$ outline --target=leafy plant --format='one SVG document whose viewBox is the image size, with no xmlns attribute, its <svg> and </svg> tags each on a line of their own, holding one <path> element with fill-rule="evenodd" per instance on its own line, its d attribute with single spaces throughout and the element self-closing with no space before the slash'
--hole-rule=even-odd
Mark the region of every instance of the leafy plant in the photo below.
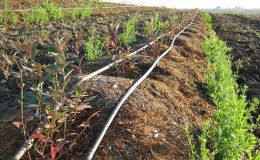
<svg viewBox="0 0 260 160">
<path fill-rule="evenodd" d="M 81 10 L 80 18 L 83 19 L 92 15 L 92 10 L 93 9 L 87 8 Z"/>
<path fill-rule="evenodd" d="M 122 34 L 119 35 L 120 42 L 122 46 L 127 47 L 129 50 L 129 47 L 132 43 L 136 41 L 136 36 L 137 32 L 135 28 L 136 23 L 136 19 L 135 17 L 131 19 L 126 23 L 126 24 L 125 28 Z"/>
<path fill-rule="evenodd" d="M 210 28 L 211 30 L 212 26 L 212 17 L 209 15 L 211 14 L 205 13 L 204 17 L 204 21 L 205 21 L 209 29 Z"/>
<path fill-rule="evenodd" d="M 91 9 L 89 4 L 87 3 L 86 2 L 82 8 L 73 8 L 69 13 L 70 18 L 74 19 L 79 18 L 83 19 L 91 15 L 92 13 L 92 9 Z"/>
<path fill-rule="evenodd" d="M 251 133 L 253 128 L 252 124 L 246 122 L 251 119 L 250 112 L 255 109 L 255 105 L 246 102 L 245 94 L 248 87 L 245 87 L 240 90 L 236 82 L 236 75 L 232 74 L 231 66 L 232 66 L 230 58 L 226 53 L 230 50 L 227 48 L 225 43 L 218 39 L 215 33 L 212 31 L 210 37 L 205 41 L 204 48 L 207 57 L 210 62 L 214 64 L 214 66 L 208 68 L 207 73 L 207 80 L 208 84 L 207 87 L 211 97 L 217 109 L 214 114 L 214 119 L 213 123 L 215 126 L 212 137 L 214 142 L 215 157 L 218 159 L 240 159 L 244 157 L 244 154 L 250 154 L 254 147 L 255 142 L 256 143 L 254 135 Z M 250 107 L 246 108 L 249 104 Z"/>
<path fill-rule="evenodd" d="M 37 5 L 37 6 L 33 8 L 30 14 L 24 15 L 24 21 L 27 23 L 35 23 L 33 22 L 39 23 L 43 23 L 49 21 L 49 15 L 45 8 L 44 8 L 39 5 Z"/>
<path fill-rule="evenodd" d="M 145 27 L 144 29 L 146 34 L 147 34 L 150 39 L 153 37 L 156 32 L 169 27 L 169 22 L 162 23 L 159 17 L 159 15 L 157 12 L 154 17 L 152 17 L 150 21 L 146 21 L 145 23 Z"/>
<path fill-rule="evenodd" d="M 82 10 L 81 9 L 81 13 L 80 18 L 83 19 L 92 15 L 92 11 L 93 12 L 91 8 L 92 7 L 91 4 L 87 3 L 85 3 Z"/>
<path fill-rule="evenodd" d="M 27 67 L 22 65 L 28 73 L 24 73 L 30 77 L 28 84 L 32 91 L 28 92 L 28 94 L 24 94 L 23 89 L 21 92 L 21 97 L 27 95 L 30 103 L 26 102 L 28 106 L 37 108 L 37 114 L 41 129 L 31 135 L 31 138 L 35 139 L 34 146 L 35 152 L 34 156 L 37 157 L 51 159 L 59 159 L 65 153 L 69 151 L 76 142 L 77 138 L 82 134 L 87 127 L 86 125 L 91 117 L 89 118 L 77 127 L 81 131 L 77 133 L 71 129 L 78 113 L 83 110 L 91 107 L 81 101 L 82 96 L 86 90 L 86 86 L 80 86 L 74 87 L 72 92 L 69 92 L 73 98 L 69 97 L 66 92 L 68 84 L 71 82 L 71 75 L 74 70 L 69 67 L 71 62 L 67 62 L 63 50 L 63 46 L 59 44 L 51 45 L 48 48 L 49 54 L 53 56 L 55 60 L 54 64 L 43 65 L 35 61 L 36 50 L 33 49 L 33 45 L 23 44 L 22 49 L 28 53 L 31 58 L 30 62 L 26 64 Z M 21 105 L 21 112 L 23 115 L 23 107 L 23 102 Z M 26 124 L 22 123 L 21 124 L 24 129 Z M 29 97 L 33 97 L 33 101 L 29 98 Z M 22 102 L 27 98 L 21 99 Z M 44 89 L 44 85 L 49 87 L 45 88 Z M 19 87 L 24 86 L 19 84 Z M 23 135 L 26 137 L 27 133 Z"/>
<path fill-rule="evenodd" d="M 49 16 L 49 18 L 54 18 L 52 19 L 58 20 L 63 18 L 63 11 L 61 7 L 59 7 L 52 3 L 49 3 L 48 1 L 44 3 L 43 2 L 43 7 L 47 12 Z"/>
<path fill-rule="evenodd" d="M 170 26 L 170 22 L 168 20 L 164 22 L 161 22 L 159 25 L 160 30 L 164 31 L 165 33 L 168 29 L 169 31 Z"/>
<path fill-rule="evenodd" d="M 88 61 L 92 61 L 96 59 L 102 55 L 104 46 L 105 44 L 105 42 L 103 42 L 100 40 L 98 39 L 101 37 L 94 35 L 93 35 L 89 37 L 85 45 L 85 49 L 84 47 L 85 53 L 85 57 Z"/>
<path fill-rule="evenodd" d="M 70 18 L 73 19 L 77 19 L 75 18 L 79 17 L 80 13 L 78 8 L 73 8 L 69 13 Z"/>
<path fill-rule="evenodd" d="M 192 135 L 190 134 L 189 127 L 187 123 L 184 123 L 183 128 L 185 132 L 186 136 L 188 140 L 188 142 L 190 146 L 190 150 L 189 157 L 191 157 L 192 160 L 196 160 L 196 152 L 194 143 L 194 139 Z"/>
<path fill-rule="evenodd" d="M 100 3 L 99 0 L 93 0 L 91 4 L 91 7 L 96 8 L 102 8 L 106 6 L 104 3 Z"/>
<path fill-rule="evenodd" d="M 206 39 L 203 46 L 207 59 L 211 63 L 206 70 L 207 76 L 207 89 L 216 109 L 214 113 L 214 118 L 210 124 L 206 124 L 200 137 L 201 145 L 201 154 L 200 159 L 205 159 L 205 157 L 212 159 L 242 159 L 248 157 L 252 157 L 253 148 L 256 143 L 256 139 L 252 132 L 254 125 L 247 122 L 252 120 L 251 113 L 259 103 L 258 99 L 247 103 L 245 94 L 247 89 L 246 85 L 241 90 L 238 86 L 236 79 L 237 75 L 232 72 L 231 65 L 231 57 L 225 53 L 230 51 L 225 42 L 221 41 L 210 27 L 210 35 Z M 208 140 L 213 143 L 212 148 L 209 150 L 205 144 Z M 207 13 L 205 19 L 207 23 L 211 23 L 211 19 Z M 211 27 L 212 23 L 207 26 Z"/>
<path fill-rule="evenodd" d="M 5 0 L 4 3 L 4 12 L 3 16 L 0 16 L 0 24 L 6 25 L 8 21 L 9 8 L 8 1 L 9 0 Z"/>
<path fill-rule="evenodd" d="M 17 24 L 19 17 L 19 15 L 13 12 L 12 11 L 11 18 L 11 23 L 15 25 L 16 24 Z"/>
<path fill-rule="evenodd" d="M 105 48 L 107 52 L 109 55 L 113 55 L 112 58 L 112 60 L 115 60 L 117 55 L 119 55 L 120 54 L 122 49 L 123 49 L 121 45 L 120 45 L 118 32 L 119 24 L 118 24 L 115 29 L 115 31 L 113 31 L 111 36 L 106 39 L 106 43 Z"/>
</svg>

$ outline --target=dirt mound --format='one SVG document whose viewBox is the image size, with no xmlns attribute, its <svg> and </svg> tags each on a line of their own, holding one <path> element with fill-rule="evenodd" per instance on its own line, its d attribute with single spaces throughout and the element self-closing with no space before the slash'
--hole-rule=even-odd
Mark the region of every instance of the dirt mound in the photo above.
<svg viewBox="0 0 260 160">
<path fill-rule="evenodd" d="M 156 68 L 151 74 L 137 89 L 124 104 L 110 128 L 96 154 L 94 159 L 188 159 L 189 146 L 183 128 L 183 123 L 188 123 L 193 133 L 198 133 L 205 120 L 212 115 L 212 109 L 204 96 L 203 85 L 205 80 L 204 75 L 204 70 L 207 64 L 202 49 L 202 44 L 206 35 L 206 27 L 204 23 L 202 13 L 196 17 L 195 23 L 177 39 L 174 47 L 165 58 L 161 60 Z M 63 159 L 77 158 L 88 151 L 101 129 L 109 115 L 121 97 L 136 79 L 140 77 L 153 63 L 154 57 L 146 55 L 139 55 L 132 58 L 137 63 L 136 70 L 128 67 L 128 62 L 124 62 L 87 82 L 89 99 L 85 99 L 93 108 L 90 112 L 86 112 L 79 116 L 79 120 L 88 118 L 90 113 L 98 111 L 99 113 L 92 119 L 89 127 L 77 141 L 75 148 L 64 155 Z M 2 111 L 1 115 L 6 115 L 0 124 L 0 136 L 3 145 L 0 146 L 0 159 L 9 159 L 14 153 L 23 141 L 22 134 L 10 123 L 19 118 L 19 111 L 4 113 L 7 109 Z M 0 92 L 6 100 L 6 105 L 12 106 L 18 106 L 19 92 L 16 90 L 17 76 L 13 75 L 18 71 L 14 64 L 7 64 L 8 60 L 11 56 L 6 51 L 14 52 L 20 49 L 19 44 L 13 43 L 13 40 L 9 41 L 3 40 L 7 47 L 0 50 L 4 53 L 1 59 L 7 59 L 5 64 L 10 71 L 4 73 L 5 69 L 1 70 L 2 76 L 1 84 L 7 86 Z M 84 35 L 88 34 L 90 31 L 82 26 L 84 26 L 91 21 L 96 22 L 91 18 L 86 22 L 77 23 L 78 26 L 69 26 L 64 24 L 63 28 L 54 22 L 49 26 L 44 26 L 44 31 L 49 31 L 55 33 L 62 29 L 71 31 L 64 35 L 64 40 L 73 46 L 77 39 L 85 39 Z M 55 38 L 43 37 L 44 33 L 39 36 L 37 31 L 38 25 L 27 27 L 26 34 L 34 33 L 30 40 L 34 42 L 55 42 Z M 88 73 L 112 61 L 110 57 L 105 57 L 92 63 L 84 63 L 84 73 Z M 103 34 L 109 34 L 111 29 L 106 23 L 111 23 L 116 18 L 112 16 L 102 20 L 101 26 L 107 29 L 97 31 Z M 14 34 L 8 32 L 2 33 L 11 36 L 16 34 L 25 32 L 25 28 L 21 27 L 16 30 L 9 28 L 7 29 Z M 45 48 L 41 48 L 41 43 L 37 43 L 37 49 L 44 53 Z M 39 60 L 43 63 L 49 63 L 47 58 Z M 79 36 L 70 40 L 71 34 Z M 164 45 L 162 50 L 166 50 L 168 46 Z M 39 33 L 43 31 L 39 28 Z M 171 35 L 167 40 L 175 35 Z M 16 134 L 7 134 L 10 132 Z M 32 124 L 30 127 L 35 128 Z M 13 72 L 10 76 L 9 72 Z"/>
<path fill-rule="evenodd" d="M 188 159 L 189 146 L 182 126 L 186 122 L 191 126 L 193 133 L 199 132 L 198 128 L 202 126 L 204 121 L 212 115 L 212 109 L 203 94 L 202 86 L 205 80 L 203 71 L 207 65 L 202 49 L 202 43 L 206 32 L 205 27 L 201 15 L 195 19 L 197 23 L 189 28 L 188 31 L 177 39 L 176 46 L 171 51 L 159 64 L 156 69 L 137 89 L 124 104 L 101 144 L 94 159 Z M 112 84 L 107 85 L 104 89 L 102 83 L 106 83 L 107 75 L 105 72 L 106 78 L 103 77 L 104 82 L 100 81 L 92 89 L 95 91 L 99 90 L 100 94 L 95 101 L 103 102 L 99 107 L 102 111 L 99 116 L 103 118 L 91 124 L 91 129 L 84 137 L 85 143 L 81 143 L 76 150 L 80 153 L 83 149 L 88 150 L 94 139 L 100 131 L 100 127 L 104 125 L 104 121 L 107 117 L 109 110 L 110 112 L 124 92 L 118 93 L 119 89 L 126 88 L 121 86 L 128 86 L 134 79 L 119 78 Z M 151 64 L 149 58 L 144 58 Z M 116 86 L 112 92 L 110 92 L 112 87 Z M 101 85 L 103 89 L 99 89 Z M 113 72 L 113 70 L 107 72 Z"/>
</svg>

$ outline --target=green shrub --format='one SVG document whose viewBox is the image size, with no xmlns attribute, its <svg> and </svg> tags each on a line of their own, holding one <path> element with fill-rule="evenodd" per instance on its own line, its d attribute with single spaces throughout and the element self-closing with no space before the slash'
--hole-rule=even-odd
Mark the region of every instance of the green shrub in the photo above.
<svg viewBox="0 0 260 160">
<path fill-rule="evenodd" d="M 5 25 L 5 23 L 6 21 L 4 16 L 0 16 L 0 23 L 1 25 Z"/>
<path fill-rule="evenodd" d="M 78 8 L 73 8 L 69 13 L 70 18 L 73 19 L 77 19 L 75 18 L 79 17 L 80 13 Z"/>
<path fill-rule="evenodd" d="M 39 23 L 43 23 L 49 21 L 49 15 L 45 8 L 44 8 L 39 5 L 35 7 L 34 7 L 31 12 L 30 14 L 24 15 L 24 21 L 27 23 L 35 23 L 33 22 Z"/>
<path fill-rule="evenodd" d="M 256 140 L 252 133 L 253 125 L 246 122 L 251 119 L 251 114 L 249 113 L 255 109 L 254 103 L 247 103 L 245 94 L 247 87 L 242 88 L 242 90 L 237 86 L 236 79 L 237 75 L 233 74 L 231 69 L 232 65 L 230 56 L 226 54 L 230 50 L 223 41 L 219 40 L 215 33 L 211 30 L 210 37 L 206 39 L 203 47 L 205 51 L 207 58 L 213 65 L 208 67 L 207 72 L 207 88 L 211 98 L 217 110 L 215 111 L 214 115 L 214 119 L 213 123 L 215 127 L 212 130 L 212 134 L 211 136 L 214 143 L 214 148 L 215 158 L 220 159 L 242 159 L 247 153 L 249 156 L 254 147 Z"/>
<path fill-rule="evenodd" d="M 155 34 L 155 32 L 162 30 L 168 27 L 169 27 L 169 22 L 162 23 L 160 20 L 159 15 L 157 12 L 156 15 L 153 17 L 152 17 L 150 21 L 146 21 L 145 23 L 145 27 L 144 29 L 146 34 L 150 37 Z"/>
<path fill-rule="evenodd" d="M 47 12 L 49 16 L 49 18 L 54 18 L 52 19 L 58 20 L 63 18 L 63 11 L 61 7 L 59 7 L 52 3 L 46 2 L 43 4 L 43 7 Z"/>
<path fill-rule="evenodd" d="M 5 0 L 4 3 L 4 12 L 2 16 L 0 16 L 0 24 L 6 25 L 8 21 L 9 9 L 8 0 Z"/>
<path fill-rule="evenodd" d="M 89 37 L 87 42 L 86 42 L 84 50 L 85 50 L 85 57 L 88 61 L 92 61 L 96 59 L 102 55 L 104 46 L 105 44 L 106 43 L 101 41 L 99 36 L 98 36 L 93 35 Z"/>
<path fill-rule="evenodd" d="M 15 25 L 16 24 L 17 24 L 19 17 L 19 15 L 13 12 L 12 11 L 11 18 L 11 23 Z"/>
<path fill-rule="evenodd" d="M 212 28 L 212 18 L 209 13 L 205 13 L 204 17 L 204 21 L 205 21 L 208 27 L 208 28 Z"/>
<path fill-rule="evenodd" d="M 210 28 L 209 37 L 205 41 L 203 48 L 205 52 L 207 60 L 210 62 L 206 71 L 207 75 L 206 79 L 207 81 L 207 89 L 210 97 L 216 109 L 214 113 L 214 119 L 208 124 L 207 122 L 199 139 L 201 144 L 200 147 L 201 154 L 199 159 L 225 159 L 229 160 L 238 159 L 251 158 L 252 152 L 256 143 L 256 139 L 252 132 L 254 125 L 248 122 L 252 119 L 250 114 L 255 108 L 259 102 L 255 100 L 251 103 L 246 101 L 246 94 L 247 87 L 239 88 L 236 81 L 237 75 L 232 72 L 231 65 L 232 67 L 231 58 L 227 53 L 231 50 L 227 47 L 225 42 L 221 41 L 211 27 L 211 19 L 207 13 L 205 16 L 205 20 Z M 213 142 L 210 150 L 206 146 L 207 141 Z"/>
<path fill-rule="evenodd" d="M 83 8 L 85 9 L 81 9 L 81 11 L 80 18 L 83 19 L 92 15 L 92 9 L 88 8 Z"/>
<path fill-rule="evenodd" d="M 72 9 L 69 13 L 70 18 L 74 19 L 79 18 L 83 19 L 87 17 L 92 15 L 93 12 L 89 3 L 85 3 L 82 8 L 76 8 Z"/>
<path fill-rule="evenodd" d="M 136 23 L 136 19 L 135 17 L 131 19 L 126 23 L 126 25 L 122 34 L 120 34 L 119 39 L 120 37 L 120 42 L 122 46 L 129 48 L 129 47 L 132 43 L 136 41 L 136 36 L 137 32 L 135 28 Z"/>
</svg>

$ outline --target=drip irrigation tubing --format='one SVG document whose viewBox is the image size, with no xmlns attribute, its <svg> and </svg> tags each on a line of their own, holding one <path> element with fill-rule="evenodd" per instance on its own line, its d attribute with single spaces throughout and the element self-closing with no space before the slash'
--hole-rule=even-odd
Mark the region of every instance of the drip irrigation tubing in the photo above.
<svg viewBox="0 0 260 160">
<path fill-rule="evenodd" d="M 157 58 L 153 64 L 145 74 L 133 84 L 130 88 L 125 94 L 114 109 L 108 119 L 99 136 L 96 140 L 94 144 L 89 153 L 85 156 L 84 160 L 91 160 L 93 157 L 104 136 L 112 122 L 116 115 L 119 110 L 123 104 L 135 89 L 146 79 L 156 66 L 157 64 L 160 60 L 162 58 L 171 50 L 177 37 L 187 29 L 193 22 L 195 18 L 195 17 L 199 11 L 197 11 L 194 15 L 190 23 L 174 37 L 170 46 L 164 53 Z"/>
<path fill-rule="evenodd" d="M 111 63 L 104 67 L 98 70 L 87 75 L 82 77 L 81 80 L 74 85 L 71 90 L 70 89 L 66 96 L 70 95 L 74 90 L 75 88 L 84 82 L 93 77 L 105 71 L 114 66 L 118 63 L 122 62 L 125 59 L 120 59 L 116 61 Z M 26 140 L 26 141 L 20 148 L 12 158 L 12 160 L 20 160 L 22 157 L 26 152 L 28 150 L 32 147 L 34 140 L 34 138 L 30 137 Z M 131 53 L 127 55 L 129 57 L 134 55 L 142 51 L 148 47 L 153 44 L 157 41 L 164 36 L 172 33 L 172 31 L 168 31 L 170 32 L 163 34 L 156 38 L 157 39 L 153 41 L 146 45 Z M 188 27 L 186 26 L 185 28 L 178 33 L 175 37 L 173 43 L 177 37 L 177 35 L 179 35 Z M 42 128 L 38 126 L 34 131 L 34 133 L 40 131 L 41 131 Z M 192 23 L 193 21 L 195 16 L 198 12 L 197 10 L 196 14 L 193 16 Z M 125 101 L 124 99 L 123 103 Z M 112 122 L 111 120 L 110 124 Z M 101 138 L 100 142 L 102 140 Z M 131 93 L 130 91 L 130 93 L 129 96 Z"/>
<path fill-rule="evenodd" d="M 107 65 L 102 68 L 99 69 L 94 72 L 91 73 L 87 75 L 82 77 L 80 81 L 76 83 L 76 85 L 72 88 L 73 89 L 69 91 L 68 94 L 71 94 L 75 88 L 84 82 L 91 78 L 92 78 L 97 75 L 111 68 L 117 64 L 123 61 L 125 59 L 120 59 L 118 60 L 113 62 Z M 161 38 L 166 35 L 171 33 L 172 31 L 171 30 L 170 32 L 163 34 L 160 36 L 156 38 L 157 39 L 153 41 L 146 45 L 131 53 L 126 56 L 130 57 L 142 51 L 148 47 L 153 44 Z"/>
</svg>

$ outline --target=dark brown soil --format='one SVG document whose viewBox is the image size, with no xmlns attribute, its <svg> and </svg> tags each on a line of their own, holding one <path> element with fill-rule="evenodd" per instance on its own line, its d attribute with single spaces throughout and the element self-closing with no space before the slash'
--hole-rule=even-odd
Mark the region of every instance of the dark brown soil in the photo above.
<svg viewBox="0 0 260 160">
<path fill-rule="evenodd" d="M 190 125 L 192 133 L 196 135 L 205 120 L 212 115 L 212 109 L 204 96 L 202 87 L 204 83 L 204 71 L 206 64 L 202 48 L 202 43 L 206 33 L 206 27 L 202 20 L 202 13 L 196 19 L 194 24 L 182 35 L 176 40 L 176 46 L 159 64 L 149 77 L 137 89 L 123 106 L 102 142 L 94 159 L 188 159 L 189 146 L 182 126 L 186 122 Z M 87 37 L 93 32 L 101 36 L 104 40 L 110 36 L 117 24 L 121 24 L 119 30 L 123 30 L 121 25 L 135 14 L 139 14 L 138 33 L 138 43 L 134 44 L 132 49 L 137 48 L 148 42 L 143 32 L 144 21 L 155 14 L 155 10 L 150 12 L 146 9 L 134 10 L 121 10 L 126 13 L 116 13 L 103 16 L 103 11 L 98 15 L 92 16 L 84 20 L 73 20 L 53 21 L 47 24 L 43 24 L 8 26 L 1 26 L 0 39 L 0 87 L 0 137 L 1 141 L 0 150 L 0 159 L 9 159 L 23 142 L 22 132 L 11 123 L 20 119 L 19 102 L 19 91 L 17 85 L 19 81 L 19 70 L 13 59 L 14 54 L 21 63 L 28 61 L 28 57 L 20 46 L 24 43 L 32 43 L 37 49 L 37 61 L 42 64 L 49 64 L 53 61 L 47 53 L 47 45 L 55 43 L 62 38 L 69 58 L 77 64 L 83 55 L 83 45 Z M 137 69 L 131 68 L 128 62 L 124 62 L 87 82 L 88 87 L 87 91 L 89 98 L 88 102 L 94 108 L 81 114 L 79 120 L 83 121 L 89 118 L 90 114 L 99 111 L 98 115 L 91 119 L 90 125 L 77 142 L 77 146 L 64 155 L 63 159 L 71 159 L 71 157 L 80 157 L 88 151 L 110 113 L 120 98 L 137 78 L 138 78 L 151 66 L 154 58 L 147 49 L 147 54 L 132 57 Z M 90 63 L 86 62 L 82 64 L 83 73 L 87 74 L 96 69 L 102 67 L 112 61 L 110 55 Z M 173 13 L 178 15 L 183 13 L 165 9 L 156 11 L 164 18 L 171 17 Z M 80 44 L 79 57 L 75 57 L 73 48 L 76 42 Z M 166 36 L 162 49 L 168 49 L 169 39 L 175 35 Z M 25 115 L 33 115 L 36 111 L 26 109 Z M 30 124 L 29 129 L 35 128 L 35 124 Z"/>
<path fill-rule="evenodd" d="M 239 76 L 237 82 L 241 85 L 245 85 L 249 86 L 249 91 L 248 89 L 247 95 L 249 99 L 253 99 L 255 97 L 260 99 L 260 16 L 246 16 L 242 15 L 222 14 L 213 14 L 213 18 L 217 34 L 219 34 L 220 38 L 227 42 L 227 45 L 232 49 L 230 54 L 233 58 L 232 57 L 233 65 L 233 70 L 238 72 Z M 253 115 L 256 119 L 260 113 L 260 105 Z M 255 130 L 255 134 L 260 138 L 260 132 L 259 128 Z"/>
</svg>

